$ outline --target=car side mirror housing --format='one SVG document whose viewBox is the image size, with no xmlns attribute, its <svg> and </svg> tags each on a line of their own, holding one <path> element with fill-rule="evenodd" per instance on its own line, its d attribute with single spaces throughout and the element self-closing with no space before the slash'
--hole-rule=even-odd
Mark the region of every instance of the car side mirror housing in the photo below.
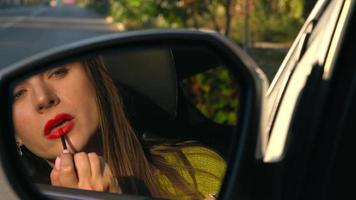
<svg viewBox="0 0 356 200">
<path fill-rule="evenodd" d="M 220 184 L 219 199 L 233 199 L 244 194 L 243 187 L 238 186 L 249 178 L 246 172 L 256 167 L 263 155 L 268 137 L 263 134 L 264 126 L 263 109 L 268 82 L 265 76 L 252 59 L 231 41 L 217 33 L 186 30 L 156 30 L 119 33 L 102 36 L 63 46 L 28 58 L 5 68 L 0 71 L 0 105 L 2 112 L 2 119 L 0 123 L 0 149 L 3 168 L 9 181 L 20 197 L 44 198 L 42 197 L 75 199 L 79 196 L 95 198 L 125 198 L 140 199 L 145 197 L 145 192 L 136 194 L 128 192 L 128 196 L 76 190 L 54 187 L 34 181 L 30 171 L 15 142 L 21 141 L 20 151 L 23 145 L 25 153 L 47 162 L 48 166 L 55 167 L 55 153 L 61 151 L 62 146 L 67 146 L 74 154 L 81 151 L 86 151 L 86 146 L 82 148 L 71 130 L 82 131 L 80 119 L 82 115 L 88 120 L 102 118 L 112 119 L 112 109 L 101 111 L 96 115 L 92 114 L 95 110 L 85 115 L 78 112 L 87 103 L 83 87 L 79 87 L 77 77 L 71 86 L 69 78 L 62 82 L 67 73 L 72 73 L 72 65 L 86 65 L 90 70 L 89 83 L 95 83 L 94 95 L 96 101 L 90 102 L 107 101 L 111 101 L 108 96 L 99 97 L 107 82 L 112 82 L 119 91 L 127 120 L 139 142 L 140 148 L 147 157 L 148 162 L 152 162 L 152 148 L 165 144 L 181 144 L 193 146 L 197 143 L 214 151 L 220 157 L 226 161 L 225 175 Z M 103 65 L 110 78 L 103 80 L 98 80 L 96 73 L 100 73 L 101 68 L 93 65 L 98 64 Z M 61 112 L 69 112 L 72 117 L 59 120 Z M 155 197 L 147 186 L 147 196 Z M 46 98 L 42 101 L 40 96 L 41 90 Z M 121 189 L 125 191 L 125 184 L 121 184 Z M 81 103 L 76 106 L 72 106 L 76 101 Z M 38 136 L 38 142 L 31 140 Z M 42 151 L 47 144 L 48 151 Z M 112 147 L 105 147 L 107 152 Z M 105 122 L 100 121 L 101 128 Z M 33 134 L 30 138 L 25 134 Z"/>
</svg>

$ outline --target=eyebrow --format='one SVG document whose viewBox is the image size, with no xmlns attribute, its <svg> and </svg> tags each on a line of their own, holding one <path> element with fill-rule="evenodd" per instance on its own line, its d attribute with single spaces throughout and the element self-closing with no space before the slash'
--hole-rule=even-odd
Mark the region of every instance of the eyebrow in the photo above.
<svg viewBox="0 0 356 200">
<path fill-rule="evenodd" d="M 51 70 L 47 70 L 43 72 L 41 72 L 37 74 L 32 75 L 18 82 L 15 82 L 14 85 L 14 89 L 17 87 L 21 86 L 27 83 L 29 79 L 35 76 L 42 75 L 49 72 Z"/>
<path fill-rule="evenodd" d="M 28 79 L 24 79 L 26 80 L 23 80 L 19 82 L 13 84 L 13 93 L 16 89 L 16 88 L 21 86 L 25 84 L 26 84 L 26 83 Z"/>
<path fill-rule="evenodd" d="M 64 67 L 62 66 L 58 66 L 51 68 L 41 73 L 43 74 L 47 74 L 47 75 L 53 71 L 59 68 Z"/>
<path fill-rule="evenodd" d="M 34 75 L 30 76 L 25 79 L 21 81 L 17 82 L 14 83 L 14 89 L 15 91 L 16 87 L 20 87 L 22 85 L 26 84 L 27 81 L 34 76 L 41 75 L 42 75 L 46 74 L 48 77 L 48 74 L 59 68 L 63 68 L 67 66 L 64 65 L 60 65 L 60 66 L 53 67 L 49 69 Z"/>
</svg>

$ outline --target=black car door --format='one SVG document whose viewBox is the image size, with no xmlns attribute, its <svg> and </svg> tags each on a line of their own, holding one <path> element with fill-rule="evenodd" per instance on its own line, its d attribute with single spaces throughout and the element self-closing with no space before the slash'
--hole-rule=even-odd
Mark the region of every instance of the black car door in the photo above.
<svg viewBox="0 0 356 200">
<path fill-rule="evenodd" d="M 354 108 L 353 102 L 355 89 L 355 63 L 352 59 L 355 41 L 353 37 L 354 33 L 351 26 L 355 21 L 354 11 L 355 1 L 319 1 L 313 12 L 319 13 L 308 19 L 296 43 L 287 57 L 269 91 L 269 111 L 270 116 L 268 126 L 270 137 L 263 164 L 267 175 L 262 176 L 265 183 L 263 188 L 264 194 L 273 199 L 338 199 L 345 194 L 350 196 L 346 181 L 354 171 L 349 162 L 352 152 L 351 133 L 348 129 L 353 127 Z"/>
</svg>

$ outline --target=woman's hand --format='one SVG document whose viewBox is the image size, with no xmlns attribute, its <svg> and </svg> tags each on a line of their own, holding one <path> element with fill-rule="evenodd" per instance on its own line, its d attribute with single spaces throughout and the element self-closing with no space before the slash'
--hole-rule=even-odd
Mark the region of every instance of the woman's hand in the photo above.
<svg viewBox="0 0 356 200">
<path fill-rule="evenodd" d="M 55 164 L 52 170 L 50 177 L 52 185 L 79 189 L 101 191 L 105 191 L 118 193 L 122 192 L 115 177 L 113 177 L 112 173 L 107 163 L 100 157 L 95 153 L 87 153 L 83 152 L 72 154 L 67 151 L 63 151 L 63 153 L 56 159 Z"/>
</svg>

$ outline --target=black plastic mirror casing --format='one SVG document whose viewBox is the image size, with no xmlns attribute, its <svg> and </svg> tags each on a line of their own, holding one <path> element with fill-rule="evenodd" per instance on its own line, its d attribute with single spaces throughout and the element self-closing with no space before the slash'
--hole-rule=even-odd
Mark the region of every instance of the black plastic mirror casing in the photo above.
<svg viewBox="0 0 356 200">
<path fill-rule="evenodd" d="M 10 183 L 21 199 L 42 199 L 44 197 L 26 177 L 18 158 L 15 141 L 13 138 L 13 133 L 12 120 L 7 116 L 11 116 L 11 107 L 10 98 L 5 98 L 10 95 L 10 84 L 18 77 L 31 74 L 37 71 L 43 66 L 47 66 L 54 63 L 58 63 L 112 49 L 123 49 L 128 47 L 143 46 L 172 45 L 176 44 L 199 45 L 205 46 L 214 50 L 216 54 L 235 66 L 229 69 L 238 77 L 242 88 L 241 93 L 239 116 L 236 132 L 240 133 L 234 139 L 232 146 L 231 156 L 219 196 L 219 199 L 244 199 L 252 192 L 253 180 L 250 173 L 258 167 L 258 159 L 255 152 L 260 149 L 258 140 L 259 140 L 262 104 L 266 90 L 267 80 L 265 76 L 252 59 L 231 41 L 218 33 L 189 30 L 152 30 L 146 31 L 127 32 L 106 35 L 74 43 L 47 51 L 33 56 L 0 70 L 0 108 L 1 112 L 0 131 L 0 151 L 3 168 Z M 44 192 L 48 195 L 55 198 L 84 199 L 91 197 L 89 192 L 85 192 L 79 197 L 68 195 L 62 190 L 52 190 L 49 188 L 43 188 Z M 122 199 L 142 199 L 142 197 L 128 196 L 121 196 Z"/>
</svg>

